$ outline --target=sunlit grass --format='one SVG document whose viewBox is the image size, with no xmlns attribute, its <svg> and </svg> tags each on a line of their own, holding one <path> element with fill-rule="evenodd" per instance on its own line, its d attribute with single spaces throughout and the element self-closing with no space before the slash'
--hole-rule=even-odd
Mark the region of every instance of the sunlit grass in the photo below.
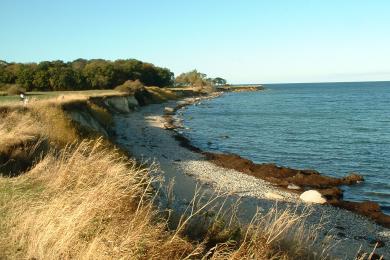
<svg viewBox="0 0 390 260">
<path fill-rule="evenodd" d="M 151 173 L 153 169 L 140 167 L 140 163 L 128 157 L 101 138 L 90 140 L 81 138 L 74 124 L 62 109 L 64 103 L 77 104 L 82 100 L 96 120 L 109 122 L 111 117 L 110 112 L 94 103 L 88 102 L 87 95 L 72 94 L 60 99 L 56 98 L 49 101 L 32 103 L 25 106 L 14 105 L 1 114 L 0 135 L 1 147 L 12 147 L 19 140 L 32 140 L 31 147 L 44 140 L 50 147 L 39 155 L 34 164 L 16 177 L 0 177 L 0 259 L 190 259 L 208 258 L 213 259 L 321 259 L 326 257 L 326 246 L 315 255 L 312 245 L 315 238 L 316 227 L 305 227 L 306 214 L 299 214 L 293 210 L 278 211 L 276 208 L 265 214 L 256 214 L 248 226 L 229 220 L 235 217 L 235 209 L 228 210 L 221 214 L 212 212 L 221 212 L 220 205 L 215 202 L 223 200 L 225 194 L 218 194 L 203 201 L 197 192 L 174 229 L 170 223 L 171 219 L 156 207 L 155 200 L 159 196 L 157 188 L 160 182 Z M 150 89 L 152 93 L 158 93 L 160 98 L 173 98 L 171 90 Z M 191 238 L 193 233 L 199 233 L 196 239 Z"/>
</svg>

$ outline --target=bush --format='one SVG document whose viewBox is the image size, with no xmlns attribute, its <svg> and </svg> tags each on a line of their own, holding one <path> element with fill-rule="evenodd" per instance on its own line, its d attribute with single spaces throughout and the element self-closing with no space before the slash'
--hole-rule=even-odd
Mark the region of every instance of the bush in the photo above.
<svg viewBox="0 0 390 260">
<path fill-rule="evenodd" d="M 127 80 L 127 81 L 123 83 L 123 84 L 116 87 L 115 90 L 126 93 L 130 94 L 134 94 L 137 90 L 142 90 L 144 87 L 143 83 L 138 80 L 132 81 L 134 80 Z"/>
<path fill-rule="evenodd" d="M 27 90 L 23 88 L 18 85 L 14 84 L 16 85 L 11 85 L 7 90 L 8 95 L 18 95 L 23 93 L 23 95 L 26 91 Z"/>
</svg>

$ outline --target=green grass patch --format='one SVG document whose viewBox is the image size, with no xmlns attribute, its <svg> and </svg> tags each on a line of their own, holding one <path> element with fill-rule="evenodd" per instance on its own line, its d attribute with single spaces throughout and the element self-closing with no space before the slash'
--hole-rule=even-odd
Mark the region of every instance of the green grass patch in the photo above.
<svg viewBox="0 0 390 260">
<path fill-rule="evenodd" d="M 102 95 L 111 95 L 118 94 L 118 91 L 112 90 L 87 90 L 83 91 L 54 91 L 42 92 L 38 91 L 28 92 L 26 94 L 26 98 L 40 100 L 59 97 L 69 95 L 85 95 L 89 96 Z M 7 93 L 2 91 L 1 93 L 0 91 L 0 103 L 9 102 L 16 102 L 20 101 L 20 99 L 19 95 L 10 95 L 12 96 L 7 95 Z"/>
</svg>

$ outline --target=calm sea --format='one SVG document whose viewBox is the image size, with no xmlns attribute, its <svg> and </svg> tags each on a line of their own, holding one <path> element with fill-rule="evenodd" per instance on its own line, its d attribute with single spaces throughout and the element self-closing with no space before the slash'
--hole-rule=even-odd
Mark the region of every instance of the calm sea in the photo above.
<svg viewBox="0 0 390 260">
<path fill-rule="evenodd" d="M 363 175 L 367 181 L 355 186 L 343 187 L 345 199 L 357 201 L 371 200 L 379 203 L 385 212 L 390 213 L 390 82 L 360 82 L 356 83 L 277 84 L 265 85 L 266 90 L 262 92 L 230 93 L 216 99 L 205 101 L 196 106 L 190 106 L 183 111 L 184 125 L 188 128 L 184 133 L 195 145 L 205 150 L 235 153 L 259 163 L 273 163 L 294 168 L 315 169 L 324 174 L 332 176 L 342 176 L 350 172 L 357 172 Z"/>
</svg>

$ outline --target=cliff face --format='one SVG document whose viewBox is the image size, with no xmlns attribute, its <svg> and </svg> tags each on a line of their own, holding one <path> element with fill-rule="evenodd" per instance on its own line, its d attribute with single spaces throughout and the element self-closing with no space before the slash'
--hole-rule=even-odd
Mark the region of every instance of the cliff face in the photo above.
<svg viewBox="0 0 390 260">
<path fill-rule="evenodd" d="M 166 89 L 154 87 L 147 87 L 137 92 L 133 95 L 117 93 L 112 95 L 89 96 L 85 95 L 57 98 L 50 100 L 32 102 L 26 105 L 16 104 L 8 106 L 0 106 L 0 133 L 1 137 L 0 144 L 0 175 L 13 176 L 20 175 L 34 165 L 45 154 L 51 149 L 58 149 L 69 143 L 86 138 L 103 136 L 108 139 L 115 135 L 112 116 L 118 113 L 129 113 L 136 111 L 138 107 L 184 97 L 201 95 L 201 92 L 190 89 L 186 90 Z"/>
<path fill-rule="evenodd" d="M 69 143 L 86 138 L 102 136 L 108 138 L 114 134 L 112 115 L 115 113 L 128 113 L 136 109 L 140 105 L 134 96 L 116 95 L 112 96 L 78 97 L 73 100 L 62 99 L 60 100 L 56 99 L 48 101 L 42 101 L 32 102 L 26 106 L 18 104 L 0 107 L 0 175 L 9 176 L 17 176 L 24 173 L 42 158 L 49 151 L 53 149 L 57 150 Z"/>
<path fill-rule="evenodd" d="M 107 129 L 95 118 L 87 111 L 73 110 L 75 111 L 68 111 L 68 113 L 67 113 L 73 121 L 78 123 L 81 126 L 102 134 L 103 136 L 108 137 L 109 135 Z"/>
<path fill-rule="evenodd" d="M 139 105 L 137 99 L 133 96 L 113 96 L 109 97 L 95 97 L 91 98 L 85 102 L 77 104 L 69 104 L 64 106 L 64 110 L 71 119 L 73 121 L 77 123 L 79 127 L 83 128 L 88 131 L 93 131 L 106 137 L 108 137 L 112 134 L 111 125 L 111 117 L 113 113 L 128 113 L 136 110 Z"/>
<path fill-rule="evenodd" d="M 188 95 L 195 95 L 199 94 L 191 90 L 190 93 L 179 91 L 166 90 L 158 88 L 158 90 L 150 88 L 152 89 L 143 89 L 133 94 L 135 95 L 124 95 L 91 97 L 83 102 L 73 102 L 68 104 L 64 104 L 63 107 L 64 111 L 68 114 L 71 120 L 75 122 L 82 128 L 96 132 L 108 138 L 112 134 L 113 134 L 111 125 L 112 115 L 116 113 L 129 113 L 137 110 L 141 106 L 145 106 L 151 104 L 164 102 L 171 99 L 176 99 Z"/>
<path fill-rule="evenodd" d="M 137 100 L 134 96 L 124 96 L 120 97 L 111 97 L 107 98 L 103 101 L 107 107 L 108 107 L 112 110 L 117 111 L 123 113 L 127 113 L 132 111 L 137 107 L 139 106 L 139 102 Z"/>
</svg>

